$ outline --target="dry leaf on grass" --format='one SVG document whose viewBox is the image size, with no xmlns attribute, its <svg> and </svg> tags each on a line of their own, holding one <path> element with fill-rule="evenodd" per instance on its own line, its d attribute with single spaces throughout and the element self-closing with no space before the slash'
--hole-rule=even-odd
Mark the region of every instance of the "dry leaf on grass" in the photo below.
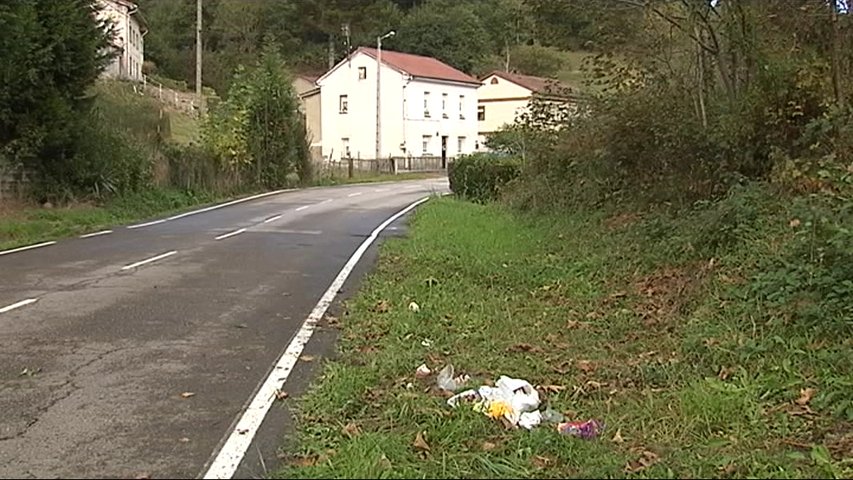
<svg viewBox="0 0 853 480">
<path fill-rule="evenodd" d="M 389 311 L 390 307 L 389 303 L 385 300 L 380 300 L 380 301 L 376 303 L 372 309 L 374 312 L 381 313 L 385 313 Z"/>
<path fill-rule="evenodd" d="M 800 397 L 796 400 L 796 404 L 801 406 L 807 406 L 816 392 L 816 390 L 812 388 L 806 388 L 800 390 Z"/>
<path fill-rule="evenodd" d="M 537 455 L 533 457 L 532 462 L 536 468 L 543 469 L 548 467 L 554 464 L 554 460 L 548 457 Z"/>
<path fill-rule="evenodd" d="M 300 467 L 302 468 L 315 466 L 318 462 L 319 458 L 317 455 L 310 455 L 312 456 L 297 457 L 293 458 L 289 463 L 293 466 Z"/>
<path fill-rule="evenodd" d="M 430 448 L 429 444 L 425 441 L 425 432 L 418 432 L 414 441 L 413 445 L 417 450 L 425 452 L 429 452 Z"/>
<path fill-rule="evenodd" d="M 555 385 L 543 385 L 545 386 L 540 386 L 540 388 L 543 392 L 555 394 L 563 391 L 567 389 L 566 388 L 565 386 Z"/>
<path fill-rule="evenodd" d="M 634 473 L 642 471 L 658 462 L 659 458 L 656 453 L 646 450 L 645 449 L 637 460 L 629 462 L 625 467 L 625 473 Z"/>
<path fill-rule="evenodd" d="M 791 228 L 795 228 L 799 226 L 800 226 L 801 222 L 800 220 L 795 218 L 795 219 L 790 220 L 789 225 Z"/>
<path fill-rule="evenodd" d="M 577 368 L 584 372 L 585 373 L 589 373 L 593 372 L 596 368 L 594 364 L 590 361 L 586 360 L 580 360 L 576 362 Z"/>
<path fill-rule="evenodd" d="M 483 443 L 482 448 L 483 451 L 491 451 L 496 450 L 497 446 L 494 442 L 487 442 L 489 441 Z"/>
<path fill-rule="evenodd" d="M 350 422 L 342 429 L 342 433 L 349 438 L 354 438 L 360 435 L 361 433 L 360 427 L 355 423 Z"/>
<path fill-rule="evenodd" d="M 542 352 L 541 348 L 535 346 L 528 343 L 520 343 L 507 348 L 507 352 L 516 353 L 527 352 L 536 353 L 540 353 Z"/>
<path fill-rule="evenodd" d="M 736 370 L 734 367 L 721 367 L 721 368 L 718 374 L 718 378 L 723 381 L 724 381 L 730 378 L 731 376 Z"/>
<path fill-rule="evenodd" d="M 195 396 L 195 393 L 193 392 L 184 392 L 180 394 L 181 397 L 185 399 Z"/>
<path fill-rule="evenodd" d="M 331 315 L 327 315 L 325 318 L 326 325 L 330 327 L 336 327 L 340 325 L 340 320 L 336 317 Z"/>
<path fill-rule="evenodd" d="M 617 444 L 620 444 L 624 442 L 624 440 L 621 434 L 621 429 L 618 429 L 614 436 L 612 437 L 612 441 Z"/>
</svg>

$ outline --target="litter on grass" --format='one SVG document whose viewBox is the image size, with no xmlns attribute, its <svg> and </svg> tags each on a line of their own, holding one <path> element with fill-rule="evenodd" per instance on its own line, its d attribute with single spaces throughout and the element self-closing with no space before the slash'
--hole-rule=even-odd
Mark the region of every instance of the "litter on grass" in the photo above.
<svg viewBox="0 0 853 480">
<path fill-rule="evenodd" d="M 454 409 L 463 403 L 471 404 L 475 410 L 512 427 L 520 427 L 530 430 L 544 423 L 556 425 L 556 430 L 561 434 L 584 439 L 594 439 L 604 430 L 604 423 L 594 420 L 579 422 L 567 422 L 565 416 L 550 408 L 540 410 L 540 400 L 539 393 L 527 380 L 501 376 L 493 387 L 487 386 L 466 390 L 449 398 L 446 403 Z M 439 374 L 437 384 L 446 390 L 454 391 L 458 385 L 453 378 L 453 366 L 448 364 Z"/>
<path fill-rule="evenodd" d="M 446 391 L 453 392 L 461 388 L 470 380 L 470 376 L 464 375 L 454 377 L 455 372 L 452 364 L 447 364 L 438 374 L 436 380 L 436 384 L 438 388 Z"/>
</svg>

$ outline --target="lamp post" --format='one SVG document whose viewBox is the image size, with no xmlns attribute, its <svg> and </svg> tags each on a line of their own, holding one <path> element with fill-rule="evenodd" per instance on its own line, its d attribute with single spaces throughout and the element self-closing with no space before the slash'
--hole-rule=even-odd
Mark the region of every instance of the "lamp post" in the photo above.
<svg viewBox="0 0 853 480">
<path fill-rule="evenodd" d="M 392 30 L 384 35 L 377 37 L 377 60 L 376 89 L 376 113 L 375 154 L 375 158 L 378 162 L 381 156 L 381 82 L 382 46 L 382 40 L 393 36 L 397 33 Z"/>
</svg>

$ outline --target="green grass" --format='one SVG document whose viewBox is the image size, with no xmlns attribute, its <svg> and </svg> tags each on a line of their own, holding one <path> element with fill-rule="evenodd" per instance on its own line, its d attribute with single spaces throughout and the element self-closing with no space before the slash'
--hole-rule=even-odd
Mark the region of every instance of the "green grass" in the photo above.
<svg viewBox="0 0 853 480">
<path fill-rule="evenodd" d="M 176 143 L 185 145 L 199 141 L 200 135 L 200 128 L 198 120 L 184 113 L 172 110 L 168 112 L 170 124 L 170 136 L 169 140 Z"/>
<path fill-rule="evenodd" d="M 559 80 L 572 87 L 583 91 L 587 88 L 584 84 L 585 74 L 582 69 L 585 60 L 589 57 L 594 55 L 594 53 L 583 51 L 563 51 L 562 54 L 565 60 L 563 68 L 558 72 L 557 77 Z"/>
<path fill-rule="evenodd" d="M 688 217 L 657 213 L 644 216 L 609 217 L 603 213 L 571 212 L 544 218 L 519 215 L 496 205 L 483 206 L 450 199 L 432 200 L 412 217 L 409 238 L 390 240 L 382 246 L 379 265 L 341 317 L 340 357 L 326 363 L 322 377 L 298 404 L 298 439 L 282 448 L 288 464 L 275 475 L 280 478 L 389 478 L 742 477 L 777 478 L 849 477 L 853 474 L 853 388 L 850 322 L 840 317 L 819 328 L 783 320 L 754 292 L 762 269 L 783 257 L 784 245 L 793 241 L 788 223 L 796 202 L 782 202 L 760 189 L 711 209 L 715 215 L 732 205 L 761 212 L 749 228 L 727 230 L 724 249 L 695 242 L 698 237 L 710 242 L 724 238 L 698 227 L 719 228 L 700 212 Z M 572 418 L 605 420 L 608 429 L 600 439 L 588 441 L 562 436 L 545 426 L 531 432 L 509 429 L 465 407 L 453 410 L 431 388 L 435 378 L 417 379 L 414 371 L 423 362 L 436 372 L 447 362 L 472 377 L 472 386 L 506 375 L 527 379 L 535 385 L 557 385 L 547 396 L 548 404 Z M 429 453 L 412 447 L 418 432 L 424 432 Z M 803 406 L 795 402 L 808 387 L 815 393 Z M 420 305 L 419 313 L 406 308 L 412 300 Z"/>
<path fill-rule="evenodd" d="M 116 225 L 173 213 L 203 204 L 221 200 L 212 196 L 191 194 L 183 191 L 159 189 L 151 190 L 114 199 L 102 205 L 74 205 L 49 209 L 25 206 L 0 212 L 0 250 L 77 235 L 93 232 Z"/>
</svg>

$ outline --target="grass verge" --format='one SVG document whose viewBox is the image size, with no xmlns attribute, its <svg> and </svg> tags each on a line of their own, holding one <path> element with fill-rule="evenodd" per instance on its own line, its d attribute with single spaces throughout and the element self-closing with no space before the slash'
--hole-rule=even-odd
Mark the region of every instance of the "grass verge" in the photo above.
<svg viewBox="0 0 853 480">
<path fill-rule="evenodd" d="M 689 217 L 654 214 L 647 217 L 578 212 L 547 218 L 522 217 L 495 205 L 482 206 L 449 199 L 433 200 L 413 215 L 409 239 L 390 240 L 382 247 L 379 265 L 342 316 L 339 359 L 327 362 L 322 377 L 298 405 L 298 444 L 286 446 L 286 466 L 275 475 L 280 478 L 393 478 L 738 477 L 783 478 L 850 477 L 853 473 L 853 390 L 850 319 L 831 317 L 825 326 L 798 324 L 791 312 L 777 311 L 758 292 L 767 280 L 762 275 L 797 238 L 789 223 L 797 205 L 759 189 Z M 449 409 L 432 388 L 434 376 L 417 380 L 414 370 L 424 362 L 435 372 L 448 362 L 471 377 L 474 386 L 506 374 L 540 385 L 549 405 L 573 419 L 595 418 L 607 422 L 605 434 L 592 442 L 559 435 L 546 425 L 533 431 L 509 430 L 469 408 Z M 708 219 L 733 206 L 761 211 L 723 234 L 729 240 L 711 254 L 696 239 L 721 237 L 699 227 L 719 228 Z M 718 221 L 728 224 L 735 215 L 725 215 Z M 408 309 L 410 302 L 419 303 L 419 312 Z"/>
</svg>

